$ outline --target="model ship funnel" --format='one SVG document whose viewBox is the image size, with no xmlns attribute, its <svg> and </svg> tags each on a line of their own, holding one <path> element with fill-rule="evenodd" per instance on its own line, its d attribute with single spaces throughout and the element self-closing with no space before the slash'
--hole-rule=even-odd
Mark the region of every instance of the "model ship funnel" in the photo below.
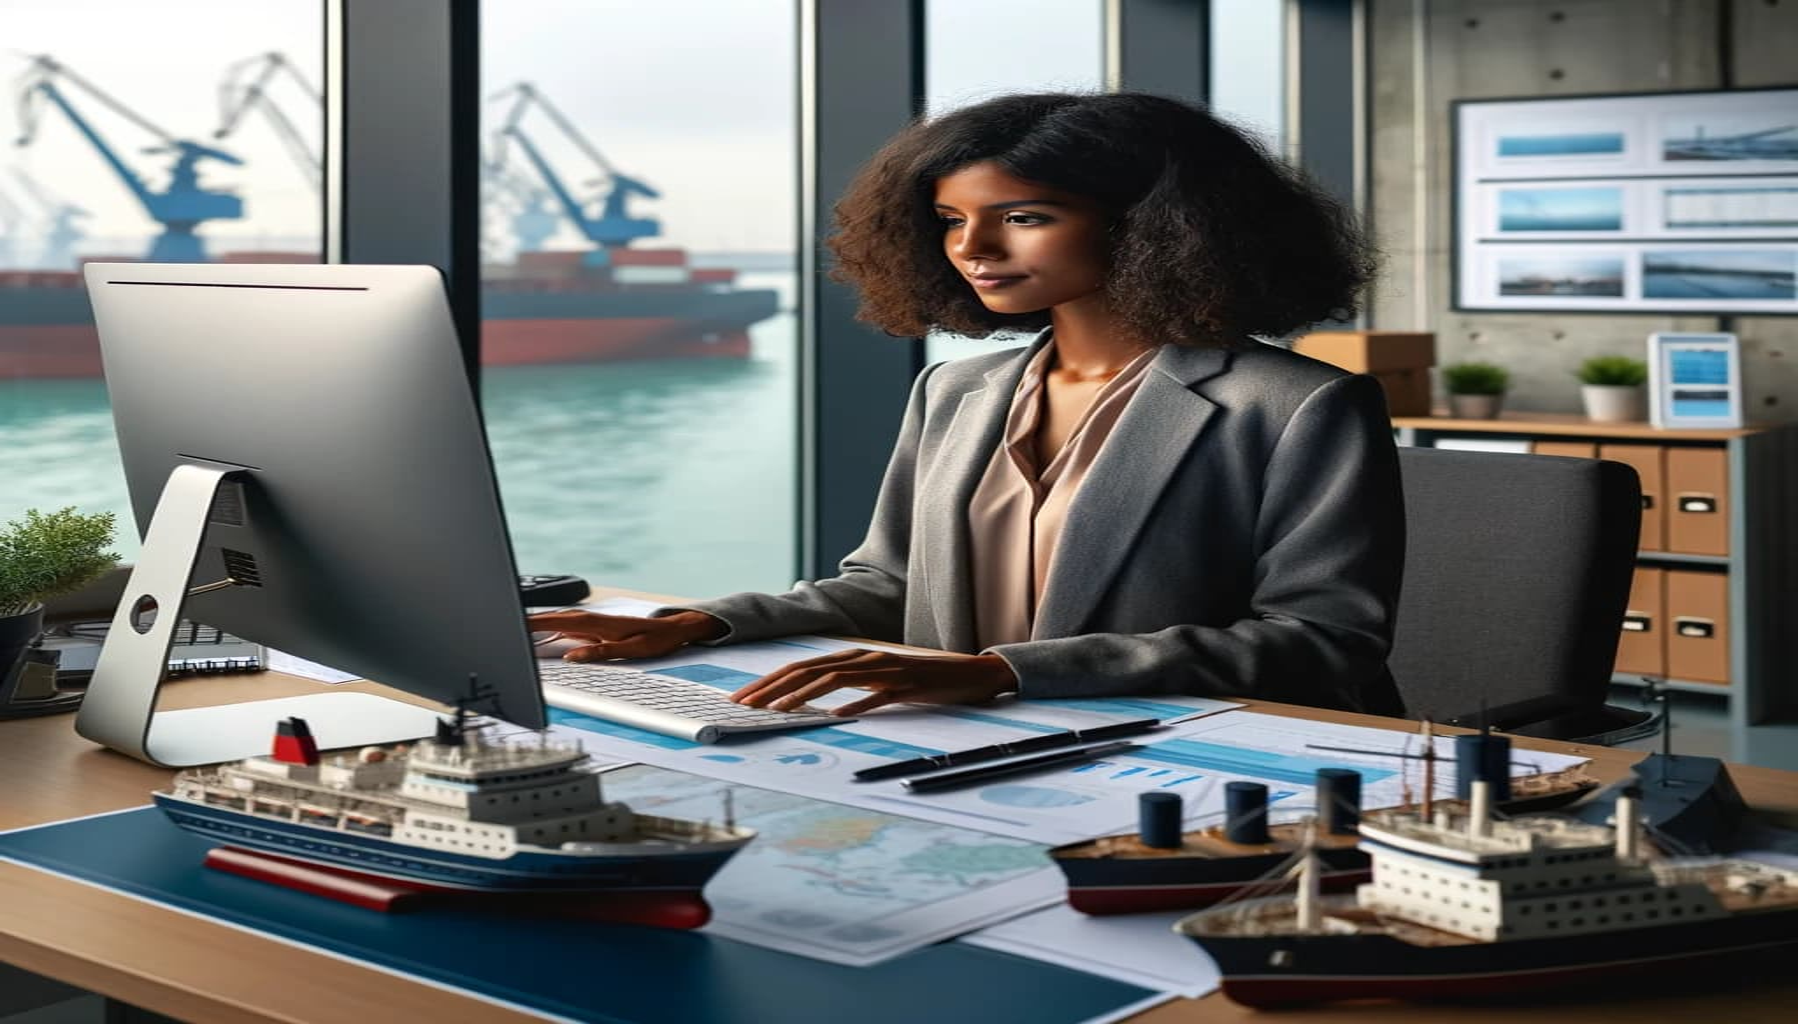
<svg viewBox="0 0 1798 1024">
<path fill-rule="evenodd" d="M 298 717 L 291 717 L 278 723 L 271 753 L 272 759 L 279 762 L 315 767 L 319 762 L 319 750 L 305 720 Z"/>
<path fill-rule="evenodd" d="M 1315 777 L 1315 799 L 1320 827 L 1324 833 L 1334 835 L 1353 835 L 1358 831 L 1361 805 L 1361 774 L 1356 770 L 1340 768 L 1324 768 L 1318 770 Z"/>
<path fill-rule="evenodd" d="M 1456 796 L 1463 800 L 1471 799 L 1473 782 L 1477 779 L 1487 782 L 1492 788 L 1492 800 L 1501 803 L 1510 800 L 1510 757 L 1511 747 L 1509 738 L 1486 731 L 1480 733 L 1457 736 L 1455 740 L 1456 770 Z"/>
<path fill-rule="evenodd" d="M 1183 801 L 1179 794 L 1163 791 L 1153 791 L 1139 794 L 1139 835 L 1144 846 L 1156 849 L 1173 850 L 1183 847 Z M 1229 787 L 1240 783 L 1229 783 Z"/>
<path fill-rule="evenodd" d="M 1267 826 L 1267 804 L 1268 790 L 1265 784 L 1243 781 L 1232 781 L 1225 785 L 1226 809 L 1225 838 L 1230 842 L 1245 845 L 1262 845 L 1271 841 Z"/>
</svg>

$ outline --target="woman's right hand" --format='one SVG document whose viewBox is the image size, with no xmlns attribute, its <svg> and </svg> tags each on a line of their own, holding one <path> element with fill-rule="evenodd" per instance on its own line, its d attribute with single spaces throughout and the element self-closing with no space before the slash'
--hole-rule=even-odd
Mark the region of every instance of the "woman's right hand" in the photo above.
<svg viewBox="0 0 1798 1024">
<path fill-rule="evenodd" d="M 729 629 L 722 620 L 703 612 L 685 611 L 654 618 L 609 615 L 583 611 L 556 611 L 528 616 L 527 624 L 533 632 L 547 632 L 583 643 L 566 651 L 563 659 L 576 662 L 594 662 L 618 659 L 648 658 L 668 654 L 688 644 L 722 637 Z"/>
</svg>

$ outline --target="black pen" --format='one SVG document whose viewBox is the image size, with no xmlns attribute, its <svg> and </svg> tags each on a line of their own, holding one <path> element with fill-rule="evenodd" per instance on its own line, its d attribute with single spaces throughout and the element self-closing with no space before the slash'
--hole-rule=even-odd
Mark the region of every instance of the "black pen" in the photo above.
<svg viewBox="0 0 1798 1024">
<path fill-rule="evenodd" d="M 859 782 L 876 781 L 953 767 L 992 761 L 1024 753 L 1069 747 L 1079 744 L 1131 735 L 1153 729 L 1160 725 L 1160 719 L 1151 718 L 1044 734 L 966 750 L 925 756 L 859 770 L 853 773 L 853 779 Z"/>
<path fill-rule="evenodd" d="M 1138 748 L 1140 744 L 1127 740 L 1051 750 L 1010 760 L 993 762 L 905 779 L 901 784 L 912 793 L 934 792 L 982 783 L 995 778 L 1052 767 L 1060 764 L 1088 760 L 1105 755 Z"/>
</svg>

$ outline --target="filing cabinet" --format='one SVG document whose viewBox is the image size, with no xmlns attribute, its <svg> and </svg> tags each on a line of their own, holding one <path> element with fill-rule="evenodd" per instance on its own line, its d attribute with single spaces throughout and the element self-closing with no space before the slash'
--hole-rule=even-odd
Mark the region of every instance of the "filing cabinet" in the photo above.
<svg viewBox="0 0 1798 1024">
<path fill-rule="evenodd" d="M 1574 415 L 1516 412 L 1488 421 L 1396 416 L 1393 421 L 1400 443 L 1475 448 L 1614 460 L 1634 467 L 1641 481 L 1644 504 L 1638 561 L 1616 657 L 1614 679 L 1638 684 L 1644 676 L 1663 680 L 1670 688 L 1724 695 L 1735 727 L 1774 722 L 1798 722 L 1798 585 L 1798 461 L 1798 424 L 1757 426 L 1737 429 L 1656 429 L 1643 424 L 1596 423 Z M 1747 733 L 1736 732 L 1739 753 Z"/>
</svg>

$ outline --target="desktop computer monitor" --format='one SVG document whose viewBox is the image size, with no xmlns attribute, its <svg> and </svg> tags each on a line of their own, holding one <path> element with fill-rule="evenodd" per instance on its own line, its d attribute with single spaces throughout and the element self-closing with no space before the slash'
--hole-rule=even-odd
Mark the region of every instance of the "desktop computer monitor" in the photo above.
<svg viewBox="0 0 1798 1024">
<path fill-rule="evenodd" d="M 426 710 L 364 694 L 335 693 L 297 699 L 323 707 L 329 697 L 356 697 L 331 712 L 290 708 L 291 700 L 152 714 L 167 643 L 156 638 L 180 616 L 446 704 L 468 695 L 474 678 L 490 698 L 480 709 L 522 726 L 540 728 L 546 720 L 508 535 L 484 434 L 438 271 L 423 266 L 92 264 L 85 271 L 132 508 L 145 542 L 77 721 L 82 735 L 159 764 L 207 763 L 265 750 L 277 719 L 302 713 L 322 746 L 345 746 L 425 735 L 436 719 Z"/>
</svg>

